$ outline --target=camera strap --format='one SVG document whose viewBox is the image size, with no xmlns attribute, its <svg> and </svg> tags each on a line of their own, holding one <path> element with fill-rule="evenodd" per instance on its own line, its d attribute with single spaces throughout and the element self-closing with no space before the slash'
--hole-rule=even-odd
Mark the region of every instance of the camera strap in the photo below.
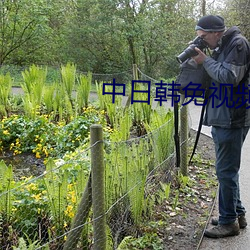
<svg viewBox="0 0 250 250">
<path fill-rule="evenodd" d="M 177 91 L 175 91 L 174 98 L 174 126 L 175 132 L 174 137 L 176 153 L 176 167 L 179 168 L 180 166 L 180 148 L 179 131 L 179 113 L 178 98 Z"/>
<path fill-rule="evenodd" d="M 205 106 L 206 108 L 205 102 L 208 96 L 208 89 L 206 89 L 205 92 L 205 98 L 204 98 L 202 107 L 200 116 L 199 123 L 196 135 L 195 142 L 194 144 L 192 153 L 190 157 L 189 164 L 190 165 L 192 161 L 192 159 L 195 153 L 198 143 L 201 132 L 203 119 L 205 111 Z"/>
</svg>

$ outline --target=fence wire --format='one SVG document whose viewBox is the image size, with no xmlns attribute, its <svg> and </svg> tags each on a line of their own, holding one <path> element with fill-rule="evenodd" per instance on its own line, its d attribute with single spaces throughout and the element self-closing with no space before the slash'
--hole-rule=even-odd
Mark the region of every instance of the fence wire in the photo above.
<svg viewBox="0 0 250 250">
<path fill-rule="evenodd" d="M 46 163 L 40 167 L 44 173 L 35 176 L 16 178 L 15 172 L 10 165 L 6 165 L 4 161 L 1 161 L 0 172 L 0 243 L 1 249 L 92 249 L 94 243 L 93 238 L 93 224 L 101 218 L 93 219 L 92 202 L 92 189 L 96 187 L 91 186 L 91 165 L 90 158 L 92 145 L 91 147 L 79 149 L 74 153 L 74 157 L 67 156 L 63 159 L 59 160 L 48 159 Z M 135 237 L 143 232 L 137 230 L 143 221 L 150 220 L 154 215 L 154 206 L 162 197 L 162 183 L 171 183 L 175 170 L 175 158 L 173 134 L 174 120 L 171 115 L 169 120 L 158 128 L 140 137 L 132 138 L 128 140 L 115 142 L 104 138 L 104 147 L 105 179 L 105 213 L 106 221 L 107 249 L 117 249 L 127 237 Z M 70 235 L 72 241 L 66 245 Z M 17 188 L 14 183 L 21 183 Z M 96 240 L 104 240 L 100 238 Z"/>
<path fill-rule="evenodd" d="M 91 189 L 88 185 L 89 174 L 91 171 L 89 163 L 90 148 L 77 153 L 81 155 L 81 159 L 76 161 L 72 160 L 63 160 L 55 162 L 50 159 L 44 167 L 44 174 L 34 177 L 20 179 L 21 185 L 15 188 L 11 188 L 14 177 L 2 163 L 1 169 L 5 168 L 5 176 L 1 186 L 6 190 L 0 194 L 1 216 L 0 224 L 1 236 L 1 249 L 11 249 L 22 244 L 33 245 L 35 249 L 63 249 L 66 239 L 70 232 L 80 229 L 81 233 L 77 241 L 77 249 L 90 249 L 93 242 L 93 222 L 91 204 L 86 204 L 84 216 L 80 217 L 82 221 L 78 223 L 76 228 L 71 228 L 84 192 L 91 193 Z M 136 236 L 138 224 L 154 215 L 153 207 L 158 195 L 157 192 L 161 192 L 160 183 L 170 183 L 175 163 L 173 135 L 173 119 L 156 130 L 144 136 L 125 141 L 115 142 L 105 141 L 105 181 L 107 230 L 109 249 L 116 249 L 125 237 L 131 235 Z"/>
</svg>

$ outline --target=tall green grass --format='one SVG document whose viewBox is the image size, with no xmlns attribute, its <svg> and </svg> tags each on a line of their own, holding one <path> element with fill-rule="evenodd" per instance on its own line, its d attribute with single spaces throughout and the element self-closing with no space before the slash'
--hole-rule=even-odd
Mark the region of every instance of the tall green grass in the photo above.
<svg viewBox="0 0 250 250">
<path fill-rule="evenodd" d="M 0 75 L 0 115 L 8 116 L 7 115 L 7 114 L 9 110 L 9 103 L 8 98 L 10 97 L 11 91 L 12 81 L 11 77 L 9 73 L 5 74 L 7 75 Z"/>
<path fill-rule="evenodd" d="M 33 65 L 29 68 L 29 69 L 22 72 L 23 79 L 23 83 L 21 83 L 21 86 L 24 92 L 23 102 L 24 104 L 24 108 L 25 114 L 29 116 L 34 118 L 37 114 L 38 113 L 40 113 L 40 109 L 42 101 L 43 92 L 46 80 L 47 70 L 47 68 L 41 68 L 37 66 Z"/>
</svg>

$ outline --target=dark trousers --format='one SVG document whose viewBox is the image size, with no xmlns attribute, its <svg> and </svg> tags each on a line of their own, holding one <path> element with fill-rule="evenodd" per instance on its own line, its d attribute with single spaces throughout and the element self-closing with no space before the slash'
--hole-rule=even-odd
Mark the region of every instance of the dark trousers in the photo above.
<svg viewBox="0 0 250 250">
<path fill-rule="evenodd" d="M 215 144 L 216 164 L 216 172 L 219 183 L 219 224 L 229 224 L 234 222 L 238 216 L 245 213 L 245 209 L 242 204 L 240 199 L 239 178 L 239 173 L 241 158 L 241 154 L 242 146 L 248 132 L 249 127 L 231 129 L 227 129 L 218 127 L 212 127 L 212 136 Z"/>
</svg>

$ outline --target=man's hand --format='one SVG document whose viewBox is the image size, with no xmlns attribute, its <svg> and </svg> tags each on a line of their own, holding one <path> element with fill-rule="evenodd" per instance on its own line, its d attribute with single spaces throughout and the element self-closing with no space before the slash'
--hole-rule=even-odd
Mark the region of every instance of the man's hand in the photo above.
<svg viewBox="0 0 250 250">
<path fill-rule="evenodd" d="M 198 64 L 203 64 L 203 63 L 207 56 L 198 48 L 196 46 L 195 49 L 198 54 L 197 56 L 192 57 L 196 62 Z"/>
</svg>

